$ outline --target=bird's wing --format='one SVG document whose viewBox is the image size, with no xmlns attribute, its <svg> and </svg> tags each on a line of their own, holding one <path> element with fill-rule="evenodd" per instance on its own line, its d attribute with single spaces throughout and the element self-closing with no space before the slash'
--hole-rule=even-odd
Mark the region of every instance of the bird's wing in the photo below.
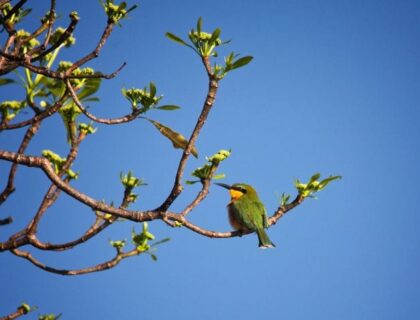
<svg viewBox="0 0 420 320">
<path fill-rule="evenodd" d="M 253 201 L 238 201 L 232 203 L 232 211 L 235 217 L 241 225 L 250 230 L 254 230 L 259 229 L 264 227 L 264 221 L 263 216 L 265 216 L 265 209 L 262 203 Z"/>
<path fill-rule="evenodd" d="M 258 212 L 260 213 L 262 221 L 262 226 L 263 228 L 267 228 L 268 226 L 268 222 L 267 218 L 266 209 L 262 202 L 257 202 L 256 205 L 258 208 Z"/>
</svg>

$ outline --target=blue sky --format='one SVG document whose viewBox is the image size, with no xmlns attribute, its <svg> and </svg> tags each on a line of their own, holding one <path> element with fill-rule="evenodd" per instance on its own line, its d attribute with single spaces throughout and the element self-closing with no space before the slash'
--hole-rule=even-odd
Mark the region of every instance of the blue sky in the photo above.
<svg viewBox="0 0 420 320">
<path fill-rule="evenodd" d="M 149 116 L 186 134 L 191 132 L 205 97 L 207 86 L 206 76 L 198 58 L 193 52 L 166 39 L 163 33 L 170 31 L 185 38 L 199 16 L 203 16 L 204 30 L 222 29 L 222 39 L 233 39 L 228 47 L 220 50 L 221 57 L 232 51 L 255 57 L 251 64 L 228 75 L 221 83 L 215 106 L 197 143 L 200 159 L 190 159 L 186 174 L 204 163 L 204 158 L 223 148 L 232 148 L 232 155 L 219 170 L 227 174 L 226 183 L 245 182 L 255 185 L 270 214 L 278 205 L 278 196 L 283 192 L 294 194 L 293 180 L 305 180 L 315 173 L 342 175 L 344 179 L 333 183 L 314 200 L 310 198 L 267 231 L 277 248 L 273 250 L 258 250 L 255 235 L 231 239 L 208 239 L 184 229 L 172 229 L 159 221 L 150 224 L 150 229 L 158 238 L 171 237 L 171 241 L 157 248 L 157 263 L 145 256 L 128 259 L 112 270 L 78 277 L 65 277 L 47 273 L 8 253 L 0 254 L 2 298 L 0 302 L 0 314 L 11 312 L 24 301 L 40 307 L 39 313 L 63 313 L 63 319 L 133 319 L 137 318 L 172 319 L 275 319 L 418 319 L 420 312 L 420 243 L 418 202 L 420 115 L 420 5 L 418 1 L 189 1 L 155 1 L 139 2 L 140 6 L 114 33 L 99 57 L 89 65 L 104 72 L 113 72 L 124 60 L 129 64 L 118 77 L 104 83 L 98 95 L 102 101 L 90 105 L 91 111 L 100 116 L 125 115 L 130 109 L 120 92 L 120 88 L 143 87 L 153 79 L 164 98 L 163 103 L 181 105 L 182 109 L 175 112 L 156 111 Z M 81 174 L 74 186 L 95 198 L 118 202 L 122 192 L 118 173 L 130 169 L 149 183 L 132 209 L 150 209 L 160 204 L 170 191 L 180 154 L 148 122 L 140 121 L 117 127 L 98 126 L 98 132 L 82 144 L 79 158 L 72 167 Z M 2 216 L 13 214 L 16 223 L 1 228 L 0 240 L 23 227 L 33 214 L 48 186 L 46 177 L 35 169 L 21 168 L 17 177 L 17 191 L 0 210 Z M 34 252 L 44 262 L 59 268 L 80 268 L 109 259 L 114 253 L 107 240 L 129 238 L 132 224 L 124 221 L 115 225 L 89 243 L 71 252 L 60 253 Z M 93 219 L 92 212 L 64 195 L 48 212 L 39 229 L 40 239 L 53 242 L 71 240 L 81 234 Z M 66 26 L 68 12 L 78 10 L 81 20 L 75 34 L 78 46 L 63 52 L 62 59 L 73 59 L 92 50 L 105 24 L 105 18 L 98 1 L 57 2 L 57 10 L 63 13 L 61 23 Z M 230 231 L 225 211 L 228 195 L 224 189 L 213 187 L 207 200 L 189 215 L 192 221 L 210 230 Z M 64 155 L 68 148 L 60 119 L 50 119 L 36 137 L 27 153 L 39 155 L 42 149 L 51 149 Z M 0 148 L 15 150 L 24 131 L 13 131 L 0 134 Z M 182 209 L 200 188 L 194 184 L 174 204 L 174 210 Z M 16 87 L 0 87 L 2 99 L 18 99 L 22 92 Z M 5 180 L 8 164 L 0 161 L 0 177 Z M 27 318 L 36 318 L 37 312 Z"/>
</svg>

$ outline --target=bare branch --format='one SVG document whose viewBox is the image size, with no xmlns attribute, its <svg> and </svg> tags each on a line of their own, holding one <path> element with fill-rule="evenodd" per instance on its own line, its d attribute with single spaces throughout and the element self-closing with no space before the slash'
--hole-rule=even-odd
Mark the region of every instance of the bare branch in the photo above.
<svg viewBox="0 0 420 320">
<path fill-rule="evenodd" d="M 14 179 L 17 169 L 18 165 L 17 163 L 13 163 L 10 170 L 7 184 L 5 188 L 1 194 L 0 195 L 0 206 L 7 199 L 10 194 L 14 192 L 15 189 L 14 184 Z M 37 132 L 40 126 L 41 122 L 41 119 L 40 121 L 32 123 L 31 127 L 26 131 L 26 133 L 18 150 L 17 153 L 24 153 L 31 140 L 33 137 Z"/>
<path fill-rule="evenodd" d="M 0 219 L 0 225 L 4 225 L 11 224 L 13 222 L 13 218 L 10 216 L 4 219 Z"/>
<path fill-rule="evenodd" d="M 196 141 L 212 107 L 215 101 L 216 95 L 218 88 L 218 81 L 211 72 L 211 68 L 209 64 L 209 57 L 203 57 L 203 63 L 206 69 L 208 75 L 209 81 L 209 86 L 208 91 L 203 107 L 193 131 L 179 163 L 175 178 L 175 182 L 171 191 L 167 198 L 157 210 L 160 211 L 167 211 L 167 210 L 179 195 L 182 191 L 182 187 L 181 183 L 186 164 L 192 148 Z"/>
<path fill-rule="evenodd" d="M 28 0 L 20 0 L 5 17 L 0 17 L 0 22 L 5 28 L 9 34 L 10 35 L 14 33 L 14 30 L 8 22 L 7 24 L 7 20 L 19 10 L 27 1 Z"/>
<path fill-rule="evenodd" d="M 40 60 L 40 59 L 56 49 L 68 39 L 72 34 L 75 29 L 77 24 L 79 20 L 77 16 L 75 15 L 70 14 L 70 24 L 57 41 L 56 43 L 52 44 L 52 46 L 46 50 L 44 50 L 38 55 L 37 56 L 30 59 L 30 62 L 32 62 Z M 30 52 L 29 55 L 33 55 L 33 52 Z"/>
<path fill-rule="evenodd" d="M 113 223 L 116 219 L 111 218 L 107 220 L 102 219 L 101 217 L 97 216 L 95 221 L 93 225 L 80 237 L 78 239 L 61 244 L 54 244 L 41 242 L 34 234 L 29 237 L 29 243 L 35 247 L 42 250 L 58 251 L 62 251 L 70 249 L 74 247 L 87 241 L 93 237 L 98 234 Z M 130 193 L 125 190 L 124 193 L 123 199 L 121 203 L 120 208 L 127 208 L 130 202 L 129 201 Z"/>
<path fill-rule="evenodd" d="M 126 65 L 124 62 L 118 69 L 113 72 L 109 74 L 105 74 L 98 72 L 92 75 L 68 75 L 63 72 L 57 72 L 44 67 L 36 66 L 24 61 L 25 62 L 20 62 L 20 65 L 26 68 L 35 73 L 43 75 L 50 78 L 62 80 L 69 79 L 77 79 L 96 78 L 111 79 L 115 77 Z M 0 56 L 5 54 L 0 51 Z"/>
<path fill-rule="evenodd" d="M 95 210 L 102 212 L 113 214 L 119 217 L 138 222 L 149 221 L 157 219 L 161 217 L 163 213 L 159 211 L 132 211 L 118 208 L 108 205 L 101 201 L 98 201 L 77 190 L 64 181 L 57 175 L 47 159 L 42 157 L 28 156 L 21 154 L 0 150 L 0 159 L 18 163 L 30 167 L 37 167 L 43 170 L 49 179 L 60 189 L 70 196 Z"/>
<path fill-rule="evenodd" d="M 108 22 L 102 35 L 97 45 L 93 51 L 89 54 L 74 63 L 66 72 L 66 76 L 69 76 L 74 70 L 83 65 L 87 62 L 93 59 L 98 57 L 101 49 L 102 49 L 106 42 L 108 38 L 112 32 L 114 24 L 109 22 Z"/>
<path fill-rule="evenodd" d="M 57 274 L 64 275 L 71 275 L 69 276 L 80 275 L 90 273 L 97 272 L 109 269 L 114 267 L 120 263 L 123 259 L 141 254 L 142 252 L 135 249 L 125 253 L 119 253 L 112 259 L 103 263 L 94 266 L 81 269 L 70 270 L 66 269 L 59 269 L 47 266 L 35 258 L 33 256 L 31 253 L 17 249 L 14 249 L 10 251 L 17 256 L 21 257 L 27 260 L 37 267 L 45 271 Z"/>
<path fill-rule="evenodd" d="M 49 11 L 48 24 L 48 28 L 47 33 L 44 40 L 43 44 L 40 46 L 41 50 L 45 50 L 45 49 L 49 42 L 50 38 L 52 34 L 53 26 L 55 21 L 56 15 L 55 9 L 56 5 L 56 0 L 51 0 L 50 10 Z"/>
<path fill-rule="evenodd" d="M 0 320 L 10 320 L 17 319 L 17 318 L 22 316 L 26 314 L 27 312 L 23 306 L 19 306 L 16 311 L 8 315 L 1 317 L 0 316 Z"/>
<path fill-rule="evenodd" d="M 279 207 L 273 215 L 268 220 L 268 222 L 270 226 L 276 224 L 279 219 L 283 217 L 284 214 L 293 209 L 297 206 L 301 204 L 305 199 L 305 197 L 299 194 L 298 194 L 294 200 L 290 203 Z"/>
<path fill-rule="evenodd" d="M 82 236 L 75 240 L 60 244 L 45 243 L 41 241 L 35 237 L 30 237 L 28 242 L 35 247 L 41 250 L 56 251 L 62 251 L 74 248 L 78 245 L 84 243 L 89 240 L 93 237 L 98 234 L 106 228 L 112 224 L 108 221 L 104 221 L 100 218 L 97 218 L 95 222 Z"/>
<path fill-rule="evenodd" d="M 184 217 L 196 207 L 207 197 L 211 183 L 211 180 L 214 174 L 217 169 L 217 166 L 213 165 L 212 165 L 207 179 L 203 179 L 201 180 L 202 186 L 202 188 L 195 199 L 179 214 Z"/>
<path fill-rule="evenodd" d="M 29 237 L 36 233 L 38 225 L 43 215 L 50 206 L 55 203 L 61 192 L 53 183 L 49 188 L 43 199 L 39 208 L 35 216 L 29 224 L 26 233 Z M 72 146 L 70 151 L 66 158 L 65 162 L 57 174 L 57 176 L 61 178 L 70 167 L 73 162 L 76 158 L 78 151 L 79 146 L 84 136 L 85 135 L 79 135 L 77 141 L 72 131 L 71 134 L 71 138 Z M 67 177 L 64 181 L 68 183 L 69 179 Z"/>
<path fill-rule="evenodd" d="M 39 122 L 44 119 L 51 116 L 57 112 L 62 106 L 64 102 L 68 95 L 68 91 L 66 91 L 60 99 L 55 104 L 44 111 L 27 120 L 15 124 L 11 124 L 3 123 L 5 124 L 0 124 L 0 132 L 4 130 L 9 130 L 21 128 Z"/>
<path fill-rule="evenodd" d="M 93 121 L 104 124 L 111 125 L 124 123 L 129 122 L 134 120 L 138 117 L 142 110 L 138 109 L 134 110 L 133 111 L 132 113 L 122 117 L 113 119 L 101 118 L 95 116 L 87 111 L 78 98 L 76 93 L 69 80 L 67 78 L 66 83 L 66 85 L 70 93 L 72 98 L 78 107 L 86 117 L 87 117 Z"/>
</svg>

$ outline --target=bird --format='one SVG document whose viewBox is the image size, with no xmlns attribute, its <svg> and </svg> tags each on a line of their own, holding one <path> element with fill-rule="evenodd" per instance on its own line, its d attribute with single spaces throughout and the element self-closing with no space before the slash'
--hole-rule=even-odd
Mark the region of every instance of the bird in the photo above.
<svg viewBox="0 0 420 320">
<path fill-rule="evenodd" d="M 221 183 L 214 183 L 229 190 L 231 199 L 227 206 L 229 222 L 234 229 L 242 232 L 247 231 L 256 231 L 259 241 L 259 248 L 271 248 L 275 247 L 274 243 L 269 238 L 265 230 L 268 226 L 266 211 L 264 204 L 261 201 L 255 189 L 250 185 L 243 183 L 236 183 L 232 185 Z"/>
</svg>

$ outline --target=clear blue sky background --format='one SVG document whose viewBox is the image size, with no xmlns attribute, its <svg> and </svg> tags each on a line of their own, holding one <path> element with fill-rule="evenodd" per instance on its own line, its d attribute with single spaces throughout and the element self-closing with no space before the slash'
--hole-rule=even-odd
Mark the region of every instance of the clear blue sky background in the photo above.
<svg viewBox="0 0 420 320">
<path fill-rule="evenodd" d="M 187 134 L 191 131 L 204 99 L 207 87 L 205 74 L 198 58 L 193 52 L 166 39 L 165 31 L 184 36 L 202 15 L 206 31 L 221 26 L 223 39 L 233 39 L 222 55 L 232 50 L 256 58 L 249 66 L 231 73 L 221 82 L 216 104 L 197 144 L 201 157 L 189 161 L 187 173 L 204 163 L 204 157 L 222 148 L 233 148 L 232 157 L 222 165 L 221 171 L 227 174 L 226 183 L 247 182 L 255 186 L 271 214 L 278 205 L 278 196 L 283 192 L 294 194 L 293 179 L 305 180 L 315 173 L 343 175 L 343 179 L 318 194 L 318 200 L 307 200 L 267 231 L 278 248 L 259 251 L 255 235 L 232 239 L 208 239 L 184 229 L 172 229 L 158 221 L 149 226 L 158 238 L 171 237 L 171 241 L 159 247 L 157 263 L 145 256 L 125 260 L 116 268 L 109 271 L 77 277 L 65 277 L 47 273 L 8 253 L 0 254 L 1 276 L 0 314 L 11 312 L 23 301 L 39 306 L 39 313 L 63 312 L 63 319 L 411 319 L 420 317 L 420 213 L 418 208 L 420 115 L 420 3 L 416 1 L 381 0 L 325 1 L 167 1 L 140 1 L 140 7 L 114 33 L 98 59 L 90 65 L 105 72 L 111 72 L 125 61 L 129 64 L 116 79 L 106 82 L 99 93 L 102 102 L 91 104 L 90 110 L 100 116 L 125 115 L 129 109 L 119 90 L 123 87 L 143 87 L 152 79 L 165 97 L 163 103 L 179 104 L 183 108 L 176 112 L 154 112 L 151 117 Z M 118 174 L 129 169 L 149 182 L 133 209 L 155 208 L 169 193 L 180 154 L 149 123 L 139 121 L 119 127 L 98 126 L 98 132 L 84 142 L 74 168 L 82 174 L 73 185 L 95 198 L 118 202 L 122 192 Z M 25 225 L 36 209 L 48 186 L 46 177 L 35 169 L 21 168 L 17 178 L 17 191 L 1 209 L 1 216 L 14 215 L 15 224 L 0 228 L 1 240 Z M 130 238 L 132 223 L 117 224 L 91 242 L 71 252 L 53 254 L 35 251 L 35 256 L 50 265 L 61 268 L 82 268 L 111 258 L 115 252 L 108 244 L 109 239 Z M 64 195 L 50 210 L 40 227 L 40 239 L 57 242 L 74 239 L 88 227 L 93 218 L 92 212 Z M 82 18 L 75 34 L 79 45 L 63 53 L 62 59 L 74 59 L 93 49 L 105 24 L 105 18 L 98 1 L 57 1 L 64 26 L 70 11 L 77 10 Z M 209 230 L 230 231 L 225 211 L 228 196 L 225 190 L 214 187 L 208 199 L 190 215 L 191 220 Z M 66 155 L 65 134 L 59 119 L 50 119 L 34 140 L 27 153 L 38 155 L 47 148 Z M 0 149 L 16 149 L 23 131 L 1 133 Z M 196 185 L 188 187 L 173 208 L 182 209 L 200 188 Z M 2 99 L 18 99 L 22 92 L 16 87 L 0 88 Z M 0 175 L 3 187 L 9 164 L 0 162 Z"/>
</svg>

